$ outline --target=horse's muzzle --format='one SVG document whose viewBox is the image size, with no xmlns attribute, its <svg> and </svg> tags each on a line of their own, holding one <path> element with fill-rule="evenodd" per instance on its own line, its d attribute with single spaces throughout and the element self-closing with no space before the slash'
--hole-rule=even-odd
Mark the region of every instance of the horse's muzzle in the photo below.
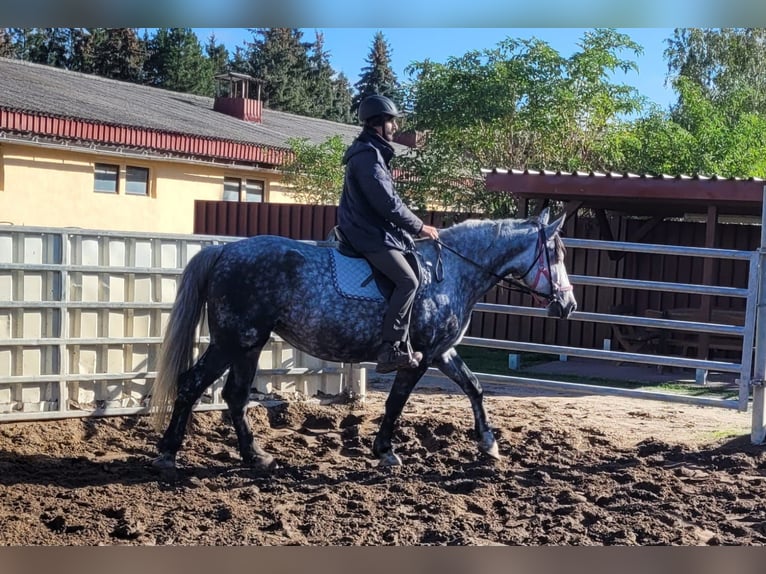
<svg viewBox="0 0 766 574">
<path fill-rule="evenodd" d="M 547 314 L 549 317 L 562 318 L 567 318 L 575 311 L 577 306 L 575 302 L 570 302 L 565 305 L 558 299 L 554 299 L 549 304 L 547 308 Z"/>
</svg>

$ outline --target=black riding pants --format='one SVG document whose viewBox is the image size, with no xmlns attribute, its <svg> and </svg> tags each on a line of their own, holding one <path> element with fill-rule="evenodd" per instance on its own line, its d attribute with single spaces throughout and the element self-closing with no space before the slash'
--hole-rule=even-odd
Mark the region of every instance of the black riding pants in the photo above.
<svg viewBox="0 0 766 574">
<path fill-rule="evenodd" d="M 394 283 L 394 289 L 388 303 L 388 308 L 384 316 L 382 335 L 383 341 L 406 341 L 408 336 L 412 307 L 419 282 L 416 274 L 401 251 L 395 250 L 387 250 L 363 254 L 369 263 L 381 272 Z"/>
</svg>

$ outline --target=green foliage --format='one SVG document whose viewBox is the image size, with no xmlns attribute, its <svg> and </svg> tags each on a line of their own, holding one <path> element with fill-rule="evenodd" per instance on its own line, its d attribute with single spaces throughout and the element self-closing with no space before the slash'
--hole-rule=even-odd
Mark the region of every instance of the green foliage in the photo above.
<svg viewBox="0 0 766 574">
<path fill-rule="evenodd" d="M 142 81 L 147 48 L 144 42 L 138 38 L 135 28 L 90 28 L 76 30 L 73 36 L 73 54 L 71 68 L 75 70 L 123 81 L 138 83 Z"/>
<path fill-rule="evenodd" d="M 641 48 L 627 37 L 612 30 L 596 30 L 586 33 L 580 43 L 581 50 L 566 59 L 546 43 L 536 39 L 522 40 L 508 38 L 492 50 L 471 51 L 442 65 L 428 61 L 413 64 L 407 70 L 417 78 L 409 88 L 409 99 L 415 110 L 413 127 L 427 132 L 426 145 L 406 159 L 408 169 L 419 176 L 403 183 L 403 193 L 429 204 L 452 205 L 460 209 L 484 209 L 493 214 L 514 213 L 513 201 L 482 190 L 481 168 L 502 167 L 564 170 L 609 168 L 620 159 L 620 143 L 624 129 L 624 116 L 639 111 L 642 103 L 634 88 L 612 83 L 609 79 L 614 72 L 634 69 L 635 63 L 619 56 L 625 50 L 639 55 Z"/>
<path fill-rule="evenodd" d="M 205 52 L 206 56 L 210 62 L 211 70 L 214 77 L 217 75 L 226 73 L 230 71 L 229 53 L 225 46 L 222 44 L 217 43 L 215 35 L 211 34 L 205 47 Z"/>
<path fill-rule="evenodd" d="M 766 28 L 738 28 L 706 29 L 692 28 L 688 29 L 676 29 L 672 38 L 667 41 L 668 45 L 665 54 L 668 64 L 669 79 L 675 84 L 681 78 L 699 87 L 703 96 L 722 108 L 727 106 L 735 98 L 738 102 L 738 109 L 766 114 L 766 37 Z"/>
<path fill-rule="evenodd" d="M 308 90 L 311 106 L 311 116 L 343 123 L 350 123 L 351 91 L 345 76 L 341 74 L 338 78 L 334 78 L 335 73 L 329 61 L 329 53 L 324 50 L 324 36 L 317 31 L 315 41 L 311 46 L 311 50 L 309 54 Z"/>
<path fill-rule="evenodd" d="M 701 86 L 689 78 L 679 77 L 676 81 L 679 99 L 671 114 L 655 111 L 644 118 L 637 120 L 629 137 L 623 141 L 624 164 L 634 171 L 650 173 L 715 175 L 725 177 L 766 177 L 766 117 L 756 112 L 748 111 L 745 97 L 738 101 L 735 93 L 728 96 L 729 105 L 722 107 L 714 102 Z"/>
<path fill-rule="evenodd" d="M 290 139 L 289 144 L 295 158 L 285 168 L 285 183 L 291 186 L 289 192 L 294 195 L 298 202 L 306 204 L 338 204 L 343 185 L 344 169 L 341 163 L 346 147 L 340 136 L 334 136 L 319 144 L 311 144 L 307 138 Z"/>
<path fill-rule="evenodd" d="M 203 95 L 212 96 L 214 92 L 214 86 L 212 70 L 209 60 L 205 57 L 202 47 L 193 31 L 189 28 L 159 28 L 148 43 L 149 56 L 145 65 L 146 82 L 151 85 L 173 91 L 192 93 Z"/>
<path fill-rule="evenodd" d="M 359 81 L 355 84 L 356 94 L 352 101 L 352 115 L 356 118 L 360 102 L 369 96 L 376 94 L 387 96 L 391 99 L 401 108 L 403 99 L 402 91 L 395 74 L 391 68 L 391 49 L 382 32 L 378 31 L 374 37 L 371 49 L 366 61 L 368 65 L 364 67 Z"/>
<path fill-rule="evenodd" d="M 248 58 L 251 70 L 250 74 L 264 82 L 263 102 L 271 109 L 290 112 L 303 115 L 310 115 L 313 103 L 309 95 L 309 62 L 308 51 L 310 44 L 302 42 L 302 31 L 292 28 L 263 28 L 252 30 L 254 41 L 249 45 Z"/>
<path fill-rule="evenodd" d="M 41 64 L 64 68 L 69 68 L 71 53 L 71 39 L 74 29 L 68 28 L 12 28 L 7 31 L 12 40 L 14 47 L 12 51 L 17 58 Z"/>
<path fill-rule="evenodd" d="M 13 58 L 15 55 L 15 47 L 13 41 L 13 39 L 8 29 L 0 29 L 0 57 Z"/>
<path fill-rule="evenodd" d="M 351 114 L 352 100 L 352 89 L 347 77 L 343 73 L 339 73 L 332 81 L 332 100 L 328 115 L 324 118 L 326 119 L 347 124 L 356 124 L 355 117 Z"/>
</svg>

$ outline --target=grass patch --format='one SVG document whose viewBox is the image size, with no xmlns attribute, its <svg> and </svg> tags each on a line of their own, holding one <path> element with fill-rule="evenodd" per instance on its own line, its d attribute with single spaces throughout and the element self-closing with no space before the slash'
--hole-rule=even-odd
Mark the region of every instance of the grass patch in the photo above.
<svg viewBox="0 0 766 574">
<path fill-rule="evenodd" d="M 706 434 L 705 436 L 715 441 L 738 438 L 743 436 L 749 434 L 749 430 L 746 428 L 741 429 L 724 429 L 712 431 Z"/>
<path fill-rule="evenodd" d="M 508 361 L 509 351 L 500 349 L 495 349 L 472 346 L 459 346 L 455 349 L 472 371 L 491 374 L 506 375 L 512 373 L 508 366 Z M 526 368 L 533 365 L 550 361 L 555 359 L 557 355 L 526 353 L 521 353 L 521 369 Z"/>
<path fill-rule="evenodd" d="M 640 390 L 697 397 L 719 398 L 728 400 L 737 399 L 739 389 L 730 386 L 713 384 L 701 385 L 695 383 L 678 381 L 659 382 L 648 384 L 644 381 L 636 380 L 612 379 L 604 377 L 573 375 L 553 373 L 541 375 L 545 379 L 565 382 L 612 387 L 621 389 Z M 520 370 L 511 370 L 508 366 L 508 356 L 510 352 L 505 350 L 462 345 L 455 348 L 472 372 L 502 375 L 516 375 L 535 378 L 537 374 L 523 373 L 524 369 L 534 365 L 556 360 L 559 355 L 531 353 L 520 353 Z"/>
</svg>

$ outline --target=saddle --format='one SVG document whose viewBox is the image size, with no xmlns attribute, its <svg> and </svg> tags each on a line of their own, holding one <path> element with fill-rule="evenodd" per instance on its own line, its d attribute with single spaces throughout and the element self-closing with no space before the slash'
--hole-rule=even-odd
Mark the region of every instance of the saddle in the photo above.
<svg viewBox="0 0 766 574">
<path fill-rule="evenodd" d="M 343 235 L 337 225 L 331 231 L 326 240 L 336 242 L 335 248 L 331 250 L 330 258 L 334 284 L 339 294 L 348 298 L 368 300 L 388 300 L 393 292 L 394 286 L 393 282 L 382 273 L 370 265 L 361 253 L 355 250 Z M 406 259 L 420 281 L 428 275 L 423 273 L 419 259 L 415 251 L 411 250 L 404 253 Z"/>
</svg>

